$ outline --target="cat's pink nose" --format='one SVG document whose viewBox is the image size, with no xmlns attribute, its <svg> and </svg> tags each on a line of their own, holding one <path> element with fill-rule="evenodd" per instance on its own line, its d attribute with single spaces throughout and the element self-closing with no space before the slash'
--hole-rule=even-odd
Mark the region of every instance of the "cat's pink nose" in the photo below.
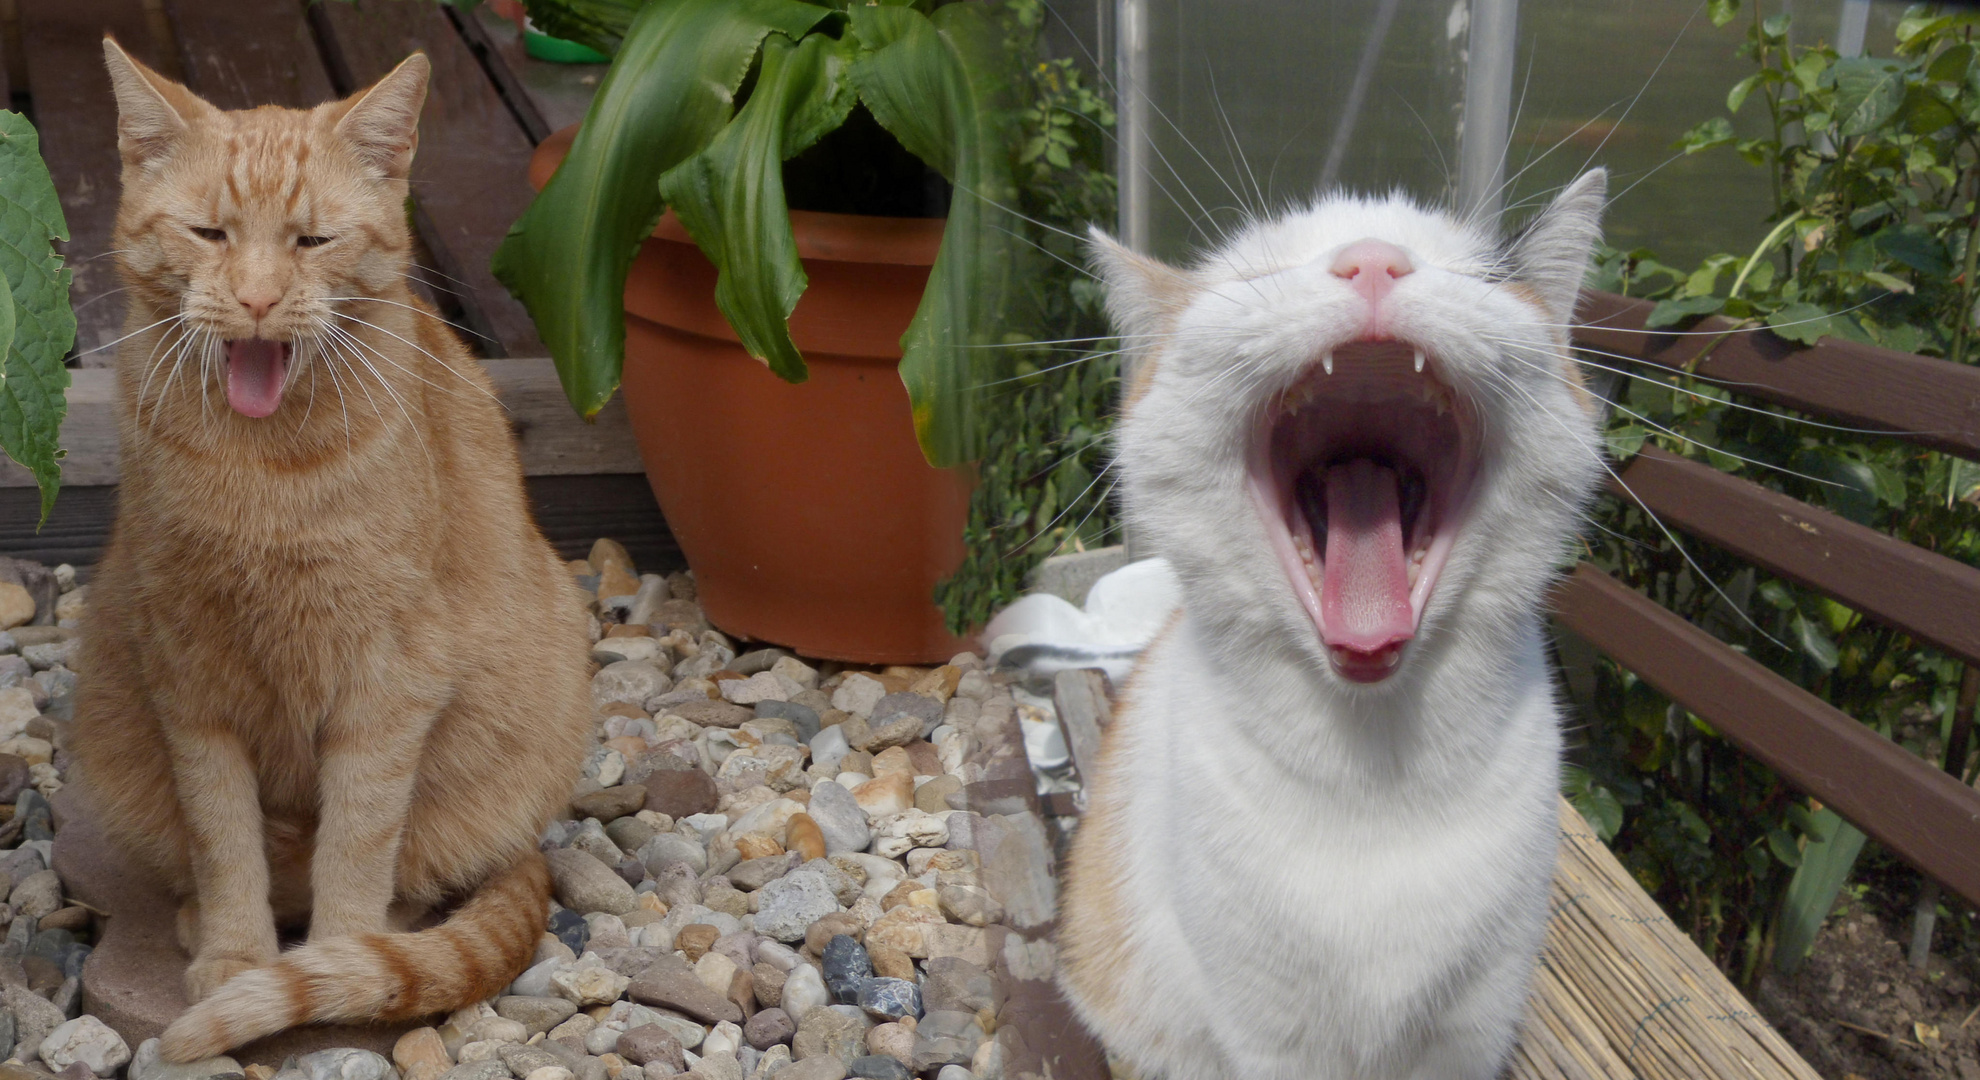
<svg viewBox="0 0 1980 1080">
<path fill-rule="evenodd" d="M 254 289 L 237 291 L 237 299 L 255 321 L 262 320 L 280 301 L 283 295 L 274 289 Z"/>
<path fill-rule="evenodd" d="M 1373 239 L 1364 239 L 1348 245 L 1336 257 L 1330 268 L 1334 275 L 1348 280 L 1353 287 L 1373 302 L 1379 301 L 1393 288 L 1395 280 L 1412 273 L 1414 268 L 1406 252 L 1392 244 Z"/>
</svg>

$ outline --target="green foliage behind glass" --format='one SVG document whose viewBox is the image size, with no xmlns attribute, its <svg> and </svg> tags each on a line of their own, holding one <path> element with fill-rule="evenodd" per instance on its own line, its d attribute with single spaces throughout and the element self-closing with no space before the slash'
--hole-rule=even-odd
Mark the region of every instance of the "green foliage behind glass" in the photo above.
<svg viewBox="0 0 1980 1080">
<path fill-rule="evenodd" d="M 1714 255 L 1695 268 L 1668 267 L 1646 250 L 1602 252 L 1590 286 L 1657 300 L 1650 325 L 1685 329 L 1713 313 L 1806 344 L 1824 335 L 1970 362 L 1980 184 L 1980 15 L 1913 10 L 1900 25 L 1894 56 L 1842 58 L 1826 45 L 1791 49 L 1786 16 L 1753 17 L 1740 51 L 1756 68 L 1728 93 L 1727 110 L 1765 109 L 1769 135 L 1739 141 L 1723 116 L 1697 125 L 1681 144 L 1685 152 L 1737 152 L 1760 172 L 1775 198 L 1774 228 L 1755 251 Z M 1749 980 L 1770 960 L 1792 964 L 1826 911 L 1855 848 L 1843 826 L 1690 714 L 1613 664 L 1600 661 L 1583 772 L 1570 780 L 1578 804 L 1621 809 L 1604 822 L 1626 864 L 1720 965 Z M 1980 563 L 1980 469 L 1962 460 L 1899 442 L 1804 422 L 1683 373 L 1591 353 L 1591 374 L 1617 404 L 1607 438 L 1619 461 L 1650 442 L 1969 564 Z M 1634 504 L 1609 499 L 1599 511 L 1589 553 L 1606 569 L 1864 723 L 1937 763 L 1962 669 L 1958 663 L 1813 591 L 1770 577 L 1705 544 L 1687 540 L 1682 550 Z M 1719 0 L 1714 21 L 1731 21 L 1739 5 Z M 1773 956 L 1783 932 L 1790 949 Z"/>
<path fill-rule="evenodd" d="M 936 592 L 953 632 L 964 633 L 1022 594 L 1026 576 L 1046 555 L 1105 544 L 1113 528 L 1105 461 L 1119 376 L 1114 342 L 1098 340 L 1107 330 L 1099 286 L 1084 270 L 1083 232 L 1090 224 L 1111 225 L 1117 192 L 1103 144 L 1115 121 L 1111 105 L 1071 59 L 1043 57 L 1038 41 L 1046 11 L 1042 0 L 1006 0 L 1005 43 L 1016 68 L 1028 72 L 1016 100 L 1017 155 L 1014 169 L 1028 242 L 1044 255 L 1029 281 L 1023 310 L 1035 312 L 1036 326 L 1011 329 L 1006 338 L 1011 374 L 982 394 L 984 449 L 966 531 L 966 562 Z"/>
</svg>

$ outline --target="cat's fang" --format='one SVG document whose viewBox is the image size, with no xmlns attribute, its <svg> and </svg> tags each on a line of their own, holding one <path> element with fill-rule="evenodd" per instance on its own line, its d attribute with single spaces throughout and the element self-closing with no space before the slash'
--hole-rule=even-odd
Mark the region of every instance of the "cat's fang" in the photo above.
<svg viewBox="0 0 1980 1080">
<path fill-rule="evenodd" d="M 1424 351 L 1417 348 L 1414 352 L 1414 371 L 1419 374 L 1424 371 L 1426 357 Z"/>
<path fill-rule="evenodd" d="M 1334 370 L 1334 360 L 1332 351 L 1328 351 L 1322 354 L 1322 366 L 1325 373 L 1331 376 Z"/>
</svg>

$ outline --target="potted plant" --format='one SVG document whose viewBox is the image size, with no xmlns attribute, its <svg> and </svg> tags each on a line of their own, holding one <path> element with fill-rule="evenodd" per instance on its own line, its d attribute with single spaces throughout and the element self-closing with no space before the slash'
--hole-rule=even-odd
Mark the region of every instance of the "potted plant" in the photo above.
<svg viewBox="0 0 1980 1080">
<path fill-rule="evenodd" d="M 972 398 L 1007 363 L 997 345 L 1030 255 L 1017 238 L 1004 91 L 1015 81 L 988 4 L 834 6 L 793 0 L 655 0 L 634 11 L 595 0 L 531 0 L 530 17 L 546 31 L 614 56 L 583 125 L 544 144 L 533 170 L 543 189 L 496 253 L 495 272 L 529 308 L 575 407 L 589 417 L 622 387 L 656 495 L 692 566 L 709 617 L 736 636 L 787 644 L 811 654 L 872 662 L 938 661 L 957 649 L 931 593 L 958 566 L 979 431 Z M 879 216 L 792 209 L 793 200 L 822 208 L 834 197 Z M 946 195 L 946 217 L 914 218 L 911 213 Z"/>
<path fill-rule="evenodd" d="M 12 210 L 0 215 L 0 452 L 33 472 L 41 493 L 41 518 L 44 524 L 55 500 L 61 475 L 58 435 L 66 410 L 65 393 L 71 381 L 63 360 L 74 342 L 76 322 L 69 303 L 70 273 L 51 241 L 70 239 L 53 181 L 38 150 L 38 134 L 25 116 L 0 109 L 0 205 Z"/>
</svg>

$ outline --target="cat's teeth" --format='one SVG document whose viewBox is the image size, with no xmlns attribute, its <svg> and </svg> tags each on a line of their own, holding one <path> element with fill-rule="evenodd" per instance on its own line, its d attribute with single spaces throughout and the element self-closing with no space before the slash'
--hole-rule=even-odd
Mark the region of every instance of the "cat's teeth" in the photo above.
<svg viewBox="0 0 1980 1080">
<path fill-rule="evenodd" d="M 1333 375 L 1333 356 L 1331 351 L 1323 352 L 1322 363 L 1323 369 L 1326 375 Z"/>
<path fill-rule="evenodd" d="M 1422 373 L 1424 369 L 1426 360 L 1425 353 L 1419 348 L 1414 351 L 1414 369 L 1416 373 Z"/>
</svg>

